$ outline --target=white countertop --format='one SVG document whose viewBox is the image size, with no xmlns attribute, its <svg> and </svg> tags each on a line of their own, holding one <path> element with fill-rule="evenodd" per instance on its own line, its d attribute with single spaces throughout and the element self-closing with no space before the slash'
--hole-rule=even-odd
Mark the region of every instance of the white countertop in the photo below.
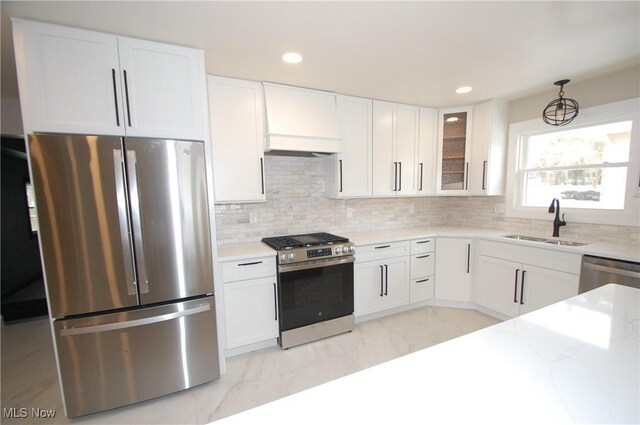
<svg viewBox="0 0 640 425">
<path fill-rule="evenodd" d="M 275 256 L 276 252 L 269 246 L 259 241 L 254 242 L 242 243 L 219 245 L 217 248 L 219 261 L 233 261 L 264 256 Z"/>
<path fill-rule="evenodd" d="M 570 299 L 499 324 L 364 370 L 216 422 L 222 424 L 270 423 L 285 424 L 431 423 L 527 423 L 538 424 L 561 423 L 640 423 L 640 393 L 639 322 L 640 290 L 611 284 Z"/>
<path fill-rule="evenodd" d="M 467 227 L 420 226 L 371 231 L 351 232 L 346 232 L 343 236 L 347 237 L 357 245 L 363 245 L 406 240 L 428 237 L 451 237 L 470 238 L 491 240 L 519 245 L 573 253 L 615 258 L 630 261 L 640 262 L 640 245 L 595 241 L 583 246 L 560 246 L 544 243 L 504 238 L 505 235 L 514 234 L 521 234 L 553 239 L 547 235 L 542 235 L 527 231 L 517 232 L 493 229 L 486 229 Z M 251 242 L 218 246 L 218 261 L 228 261 L 245 259 L 268 255 L 276 255 L 274 250 L 261 242 Z M 558 238 L 563 240 L 567 238 Z"/>
</svg>

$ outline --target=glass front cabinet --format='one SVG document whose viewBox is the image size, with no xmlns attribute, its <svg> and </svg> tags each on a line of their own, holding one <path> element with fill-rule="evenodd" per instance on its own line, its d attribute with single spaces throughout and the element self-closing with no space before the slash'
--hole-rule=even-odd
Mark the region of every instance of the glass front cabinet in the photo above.
<svg viewBox="0 0 640 425">
<path fill-rule="evenodd" d="M 469 185 L 470 139 L 472 120 L 472 107 L 460 107 L 456 108 L 443 109 L 439 111 L 438 140 L 438 160 L 437 183 L 437 193 L 456 195 L 469 193 Z"/>
</svg>

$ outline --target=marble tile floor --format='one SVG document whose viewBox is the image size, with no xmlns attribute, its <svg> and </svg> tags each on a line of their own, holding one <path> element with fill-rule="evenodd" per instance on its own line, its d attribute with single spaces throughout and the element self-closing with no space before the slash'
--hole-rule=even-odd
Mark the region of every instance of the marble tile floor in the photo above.
<svg viewBox="0 0 640 425">
<path fill-rule="evenodd" d="M 1 351 L 1 397 L 3 412 L 0 422 L 4 424 L 194 424 L 205 424 L 404 355 L 495 324 L 498 320 L 472 310 L 432 307 L 424 307 L 359 324 L 353 332 L 285 350 L 275 347 L 227 359 L 227 372 L 218 380 L 201 386 L 134 405 L 69 420 L 63 414 L 51 339 L 47 320 L 39 320 L 3 326 L 2 330 Z M 4 408 L 27 408 L 54 409 L 58 412 L 53 419 L 5 418 Z"/>
</svg>

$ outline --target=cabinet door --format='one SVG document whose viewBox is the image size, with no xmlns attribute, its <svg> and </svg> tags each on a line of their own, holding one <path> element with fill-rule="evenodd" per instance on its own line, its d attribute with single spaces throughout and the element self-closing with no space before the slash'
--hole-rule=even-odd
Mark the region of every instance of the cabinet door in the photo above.
<svg viewBox="0 0 640 425">
<path fill-rule="evenodd" d="M 264 127 L 262 109 L 262 88 L 261 83 L 210 76 L 206 78 L 208 83 L 209 107 L 215 191 L 215 202 L 240 202 L 265 200 L 263 134 Z"/>
<path fill-rule="evenodd" d="M 470 290 L 469 286 L 470 276 L 471 240 L 465 239 L 443 238 L 437 238 L 436 243 L 436 278 L 435 297 L 439 299 L 458 301 L 470 301 Z"/>
<path fill-rule="evenodd" d="M 226 348 L 230 349 L 278 337 L 278 325 L 276 303 L 276 276 L 226 283 L 224 284 L 224 296 L 227 342 Z"/>
<path fill-rule="evenodd" d="M 523 277 L 524 283 L 524 291 L 520 313 L 523 314 L 552 304 L 569 298 L 578 295 L 579 276 L 577 275 L 543 268 L 529 265 L 525 265 L 525 273 Z"/>
<path fill-rule="evenodd" d="M 384 285 L 384 269 L 383 262 L 375 262 L 356 263 L 354 267 L 354 313 L 356 317 L 376 312 L 383 309 Z"/>
<path fill-rule="evenodd" d="M 439 111 L 438 161 L 438 167 L 437 192 L 441 194 L 459 195 L 468 193 L 468 178 L 472 113 L 472 108 L 465 108 L 447 109 Z"/>
<path fill-rule="evenodd" d="M 482 306 L 511 317 L 517 316 L 520 309 L 520 285 L 521 273 L 523 268 L 521 264 L 486 256 L 480 255 L 478 261 L 477 275 L 474 279 L 473 298 L 476 303 Z"/>
<path fill-rule="evenodd" d="M 203 101 L 206 89 L 203 51 L 130 38 L 118 37 L 119 54 L 126 108 L 126 132 L 128 136 L 175 138 L 198 140 L 204 140 L 203 117 Z"/>
<path fill-rule="evenodd" d="M 505 101 L 493 100 L 474 106 L 473 111 L 473 118 L 471 152 L 471 160 L 469 170 L 469 190 L 472 195 L 504 195 L 505 187 L 508 117 L 508 105 Z"/>
<path fill-rule="evenodd" d="M 419 113 L 419 107 L 404 105 L 397 105 L 396 124 L 396 160 L 398 163 L 398 195 L 416 195 L 416 175 L 417 159 L 416 152 L 418 137 Z"/>
<path fill-rule="evenodd" d="M 400 258 L 389 259 L 384 261 L 385 269 L 385 283 L 383 303 L 385 309 L 396 307 L 408 304 L 410 296 L 409 267 L 409 257 L 398 257 Z"/>
<path fill-rule="evenodd" d="M 373 196 L 395 196 L 397 187 L 397 162 L 395 158 L 395 141 L 396 137 L 395 133 L 396 105 L 388 102 L 377 101 L 373 101 Z"/>
<path fill-rule="evenodd" d="M 337 166 L 338 180 L 337 185 L 337 197 L 349 197 L 372 196 L 372 100 L 361 98 L 345 96 L 338 96 L 338 110 L 342 139 L 342 151 L 337 156 Z"/>
<path fill-rule="evenodd" d="M 124 120 L 119 68 L 117 37 L 113 35 L 15 19 L 13 25 L 16 60 L 24 125 L 27 132 L 45 132 L 114 135 L 124 135 Z"/>
<path fill-rule="evenodd" d="M 418 195 L 432 195 L 436 193 L 437 148 L 438 111 L 434 109 L 424 108 L 420 108 L 419 125 L 419 132 L 417 154 L 417 170 L 416 168 L 417 180 L 416 189 Z"/>
</svg>

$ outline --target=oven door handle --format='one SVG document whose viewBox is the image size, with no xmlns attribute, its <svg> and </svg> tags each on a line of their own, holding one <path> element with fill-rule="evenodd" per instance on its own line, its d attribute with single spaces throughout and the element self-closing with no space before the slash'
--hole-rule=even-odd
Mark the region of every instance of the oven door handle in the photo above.
<svg viewBox="0 0 640 425">
<path fill-rule="evenodd" d="M 353 256 L 349 256 L 336 259 L 329 259 L 309 261 L 304 263 L 279 265 L 278 268 L 279 273 L 283 273 L 302 270 L 318 268 L 327 267 L 343 264 L 352 263 L 356 260 Z"/>
</svg>

